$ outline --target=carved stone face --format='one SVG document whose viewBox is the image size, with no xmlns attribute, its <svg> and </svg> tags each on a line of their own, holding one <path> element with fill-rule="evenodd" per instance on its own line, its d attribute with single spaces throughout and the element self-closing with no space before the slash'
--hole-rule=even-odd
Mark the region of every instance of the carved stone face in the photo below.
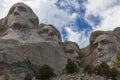
<svg viewBox="0 0 120 80">
<path fill-rule="evenodd" d="M 7 26 L 14 27 L 15 28 L 19 28 L 23 27 L 24 29 L 24 27 L 35 28 L 35 26 L 39 24 L 38 18 L 37 17 L 33 12 L 30 7 L 29 7 L 23 3 L 18 3 L 14 5 L 13 5 L 10 10 L 6 18 L 7 20 Z"/>
<path fill-rule="evenodd" d="M 73 42 L 64 42 L 64 50 L 66 53 L 68 57 L 69 58 L 75 61 L 78 59 L 79 55 L 79 48 L 77 44 Z"/>
<path fill-rule="evenodd" d="M 43 37 L 44 39 L 50 41 L 48 40 L 53 41 L 61 41 L 61 37 L 59 31 L 54 27 L 50 25 L 45 25 L 41 27 L 40 26 L 39 32 L 38 30 L 39 35 Z"/>
<path fill-rule="evenodd" d="M 114 60 L 112 59 L 112 57 L 113 59 L 116 53 L 117 48 L 118 46 L 117 47 L 118 43 L 117 38 L 113 35 L 108 35 L 104 34 L 99 36 L 98 36 L 93 43 L 93 49 L 94 47 L 93 52 L 93 54 L 96 54 L 98 62 L 99 63 L 100 62 L 104 62 L 102 61 L 107 62 Z"/>
</svg>

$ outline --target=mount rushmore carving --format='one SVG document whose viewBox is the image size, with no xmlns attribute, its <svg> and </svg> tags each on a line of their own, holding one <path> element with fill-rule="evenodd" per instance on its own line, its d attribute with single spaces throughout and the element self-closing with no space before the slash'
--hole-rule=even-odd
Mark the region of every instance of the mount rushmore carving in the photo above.
<svg viewBox="0 0 120 80">
<path fill-rule="evenodd" d="M 114 62 L 116 58 L 117 52 L 120 48 L 120 28 L 118 28 L 120 27 L 116 28 L 112 31 L 96 31 L 92 33 L 91 34 L 90 39 L 90 43 L 88 47 L 85 48 L 81 51 L 85 52 L 83 50 L 87 50 L 88 51 L 84 53 L 84 56 L 87 58 L 84 58 L 83 62 L 84 60 L 85 64 L 91 64 L 96 65 L 102 63 L 100 62 L 105 62 L 109 64 L 111 66 L 113 66 Z"/>
<path fill-rule="evenodd" d="M 5 76 L 5 73 L 9 77 L 14 80 L 23 80 L 26 74 L 29 74 L 36 77 L 39 75 L 39 70 L 41 65 L 47 64 L 54 69 L 55 74 L 59 74 L 63 71 L 68 59 L 70 59 L 77 63 L 75 64 L 82 65 L 91 64 L 95 65 L 100 63 L 102 62 L 106 62 L 110 65 L 112 65 L 116 57 L 116 53 L 117 51 L 120 47 L 120 29 L 119 27 L 115 29 L 112 31 L 96 31 L 91 34 L 90 39 L 90 44 L 85 48 L 80 49 L 78 45 L 74 42 L 68 41 L 62 42 L 61 34 L 60 33 L 56 28 L 56 27 L 50 24 L 39 24 L 39 19 L 30 7 L 23 3 L 15 3 L 10 9 L 6 17 L 1 19 L 0 22 L 0 71 L 0 80 L 4 80 Z"/>
<path fill-rule="evenodd" d="M 50 24 L 39 24 L 39 20 L 35 13 L 32 10 L 32 9 L 25 4 L 23 3 L 15 3 L 10 9 L 6 17 L 0 20 L 0 65 L 4 67 L 0 68 L 1 72 L 0 77 L 0 79 L 6 78 L 5 77 L 4 73 L 12 77 L 13 80 L 18 79 L 22 80 L 25 76 L 27 74 L 33 75 L 37 77 L 37 76 L 39 73 L 39 69 L 41 65 L 47 64 L 55 70 L 53 71 L 57 74 L 61 73 L 63 71 L 68 59 L 69 58 L 77 58 L 79 57 L 78 53 L 79 54 L 80 51 L 78 45 L 72 42 L 67 43 L 67 44 L 63 42 L 62 41 L 60 32 L 54 26 Z M 73 50 L 73 51 L 69 53 L 66 53 L 66 50 Z M 71 54 L 70 57 L 68 57 L 68 55 L 66 54 Z M 73 54 L 74 54 L 78 56 L 77 57 L 73 57 L 75 56 Z M 70 44 L 70 48 L 69 46 Z M 67 49 L 66 47 L 67 45 Z M 65 47 L 65 51 L 64 49 Z"/>
</svg>

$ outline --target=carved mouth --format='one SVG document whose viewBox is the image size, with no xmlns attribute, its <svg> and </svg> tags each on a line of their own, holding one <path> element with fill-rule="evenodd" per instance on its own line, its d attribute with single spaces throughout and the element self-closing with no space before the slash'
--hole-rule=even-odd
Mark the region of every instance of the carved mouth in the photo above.
<svg viewBox="0 0 120 80">
<path fill-rule="evenodd" d="M 102 62 L 105 61 L 103 62 L 107 62 L 111 61 L 111 57 L 106 55 L 107 56 L 104 56 L 98 59 Z"/>
<path fill-rule="evenodd" d="M 104 52 L 103 51 L 101 52 L 97 52 L 97 56 L 100 58 L 104 56 Z"/>
<path fill-rule="evenodd" d="M 13 19 L 15 20 L 24 20 L 24 17 L 20 17 L 18 16 Z"/>
<path fill-rule="evenodd" d="M 27 25 L 22 25 L 21 23 L 17 22 L 15 23 L 14 23 L 12 28 L 15 29 L 19 29 L 24 28 L 24 29 L 28 27 Z"/>
</svg>

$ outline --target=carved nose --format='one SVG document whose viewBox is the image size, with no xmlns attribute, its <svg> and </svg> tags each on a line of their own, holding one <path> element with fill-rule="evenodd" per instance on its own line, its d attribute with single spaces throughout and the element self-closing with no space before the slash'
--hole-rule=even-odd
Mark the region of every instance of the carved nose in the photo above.
<svg viewBox="0 0 120 80">
<path fill-rule="evenodd" d="M 99 52 L 103 50 L 102 48 L 98 48 L 98 50 Z"/>
<path fill-rule="evenodd" d="M 48 36 L 53 36 L 54 34 L 54 32 L 53 31 L 49 31 Z"/>
<path fill-rule="evenodd" d="M 15 8 L 14 13 L 15 17 L 17 15 L 19 15 L 19 13 L 18 8 Z"/>
<path fill-rule="evenodd" d="M 98 51 L 102 51 L 103 49 L 101 44 L 99 42 L 98 47 Z"/>
</svg>

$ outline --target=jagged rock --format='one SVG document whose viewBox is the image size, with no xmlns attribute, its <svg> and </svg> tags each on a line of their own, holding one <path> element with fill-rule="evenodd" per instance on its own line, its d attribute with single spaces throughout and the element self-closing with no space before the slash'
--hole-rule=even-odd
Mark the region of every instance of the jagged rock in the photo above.
<svg viewBox="0 0 120 80">
<path fill-rule="evenodd" d="M 0 20 L 0 62 L 2 62 L 5 64 L 9 65 L 8 71 L 9 69 L 13 75 L 14 73 L 15 78 L 18 80 L 23 80 L 26 74 L 29 74 L 36 77 L 39 75 L 39 69 L 41 65 L 47 64 L 55 70 L 53 71 L 57 74 L 61 73 L 65 66 L 67 62 L 67 56 L 64 51 L 62 46 L 58 43 L 62 42 L 60 33 L 53 25 L 49 25 L 43 24 L 45 25 L 40 24 L 39 26 L 39 22 L 38 18 L 32 10 L 32 9 L 25 4 L 23 3 L 16 3 L 11 7 L 9 12 L 7 16 L 4 18 Z M 4 78 L 4 75 L 1 75 L 0 77 Z M 18 78 L 20 79 L 17 79 Z"/>
<path fill-rule="evenodd" d="M 105 77 L 100 76 L 93 74 L 90 75 L 81 73 L 76 73 L 74 74 L 63 74 L 55 78 L 51 79 L 52 80 L 106 80 Z M 107 79 L 110 80 L 112 79 Z"/>
</svg>

